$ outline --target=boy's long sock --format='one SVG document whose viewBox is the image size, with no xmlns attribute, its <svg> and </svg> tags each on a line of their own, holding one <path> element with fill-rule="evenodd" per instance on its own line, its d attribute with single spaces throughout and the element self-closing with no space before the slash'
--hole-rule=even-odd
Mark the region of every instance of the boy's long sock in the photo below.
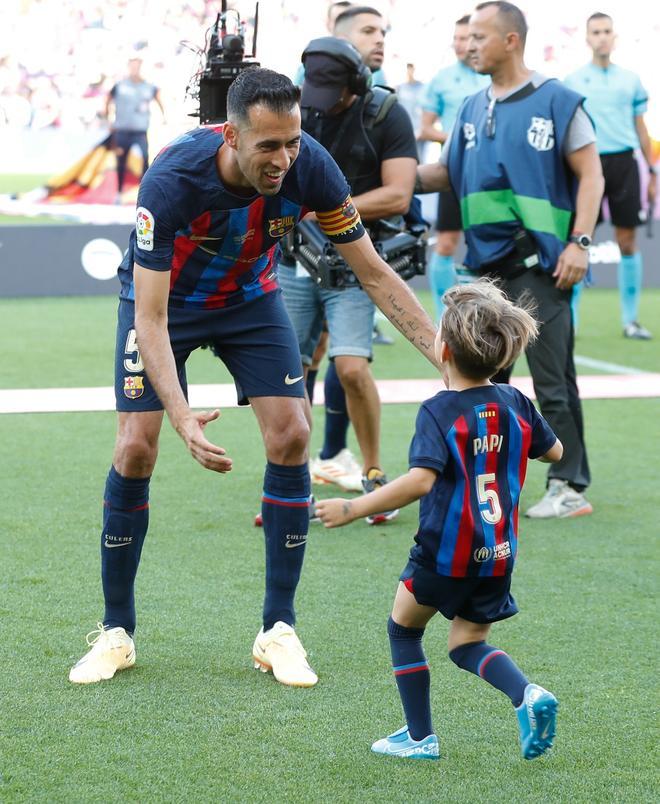
<svg viewBox="0 0 660 804">
<path fill-rule="evenodd" d="M 410 735 L 413 739 L 418 741 L 433 733 L 430 706 L 430 671 L 422 646 L 423 629 L 407 628 L 398 624 L 390 617 L 388 621 L 388 630 L 394 675 L 401 699 Z"/>
<path fill-rule="evenodd" d="M 105 602 L 104 625 L 109 628 L 121 626 L 130 634 L 134 633 L 136 622 L 134 599 L 134 585 L 149 518 L 149 478 L 138 479 L 122 477 L 112 465 L 107 478 L 104 497 L 103 526 L 101 541 L 101 561 L 102 583 Z"/>
<path fill-rule="evenodd" d="M 462 645 L 449 652 L 449 657 L 460 668 L 473 673 L 504 693 L 509 697 L 516 708 L 523 701 L 525 687 L 530 683 L 511 658 L 503 651 L 482 641 Z"/>
</svg>

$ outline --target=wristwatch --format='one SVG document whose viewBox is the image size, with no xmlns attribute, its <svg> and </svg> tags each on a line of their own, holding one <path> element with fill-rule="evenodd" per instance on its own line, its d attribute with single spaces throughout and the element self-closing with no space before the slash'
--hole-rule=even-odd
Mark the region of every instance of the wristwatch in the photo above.
<svg viewBox="0 0 660 804">
<path fill-rule="evenodd" d="M 577 244 L 582 250 L 588 251 L 592 244 L 592 239 L 589 235 L 582 233 L 577 232 L 573 232 L 569 238 L 569 242 Z"/>
</svg>

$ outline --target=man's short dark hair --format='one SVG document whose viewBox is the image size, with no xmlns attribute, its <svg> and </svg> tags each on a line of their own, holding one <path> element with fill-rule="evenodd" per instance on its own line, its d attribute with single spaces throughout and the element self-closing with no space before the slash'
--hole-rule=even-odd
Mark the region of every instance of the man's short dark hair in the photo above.
<svg viewBox="0 0 660 804">
<path fill-rule="evenodd" d="M 271 111 L 278 114 L 291 112 L 292 108 L 300 103 L 300 90 L 287 76 L 268 69 L 255 67 L 242 70 L 229 88 L 227 96 L 227 113 L 228 119 L 234 122 L 247 121 L 250 107 L 261 104 Z"/>
<path fill-rule="evenodd" d="M 476 6 L 476 10 L 479 11 L 491 7 L 497 7 L 497 14 L 501 19 L 508 32 L 514 32 L 518 34 L 522 45 L 525 45 L 528 28 L 525 18 L 522 12 L 518 7 L 511 3 L 497 0 L 492 0 L 489 2 L 483 2 Z"/>
<path fill-rule="evenodd" d="M 468 14 L 463 16 L 455 22 L 455 26 L 461 26 L 468 25 L 470 21 L 470 15 Z"/>
<path fill-rule="evenodd" d="M 594 12 L 587 20 L 587 28 L 591 21 L 603 19 L 609 19 L 611 23 L 613 20 L 610 15 L 603 12 Z"/>
<path fill-rule="evenodd" d="M 374 15 L 382 18 L 382 13 L 373 7 L 365 6 L 351 6 L 336 17 L 334 25 L 334 29 L 336 32 L 337 27 L 342 27 L 349 22 L 355 17 L 359 15 L 366 14 Z"/>
<path fill-rule="evenodd" d="M 327 11 L 327 16 L 329 20 L 331 15 L 331 14 L 334 9 L 339 8 L 348 9 L 353 4 L 348 0 L 341 0 L 338 2 L 334 2 L 329 4 Z M 343 11 L 339 13 L 344 13 Z"/>
</svg>

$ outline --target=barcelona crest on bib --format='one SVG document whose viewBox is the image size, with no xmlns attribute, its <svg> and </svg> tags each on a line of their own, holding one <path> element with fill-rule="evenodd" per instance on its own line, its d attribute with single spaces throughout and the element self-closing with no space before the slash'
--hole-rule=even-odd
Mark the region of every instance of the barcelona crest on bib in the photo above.
<svg viewBox="0 0 660 804">
<path fill-rule="evenodd" d="M 124 378 L 124 393 L 127 398 L 132 399 L 137 399 L 143 395 L 144 389 L 143 376 L 130 376 Z"/>
</svg>

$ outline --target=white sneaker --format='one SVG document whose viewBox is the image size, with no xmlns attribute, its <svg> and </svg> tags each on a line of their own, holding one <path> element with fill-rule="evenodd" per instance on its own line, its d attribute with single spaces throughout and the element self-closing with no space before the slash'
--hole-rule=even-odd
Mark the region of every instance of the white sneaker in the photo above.
<svg viewBox="0 0 660 804">
<path fill-rule="evenodd" d="M 354 456 L 348 448 L 344 448 L 331 459 L 324 460 L 318 457 L 310 461 L 310 473 L 312 477 L 312 482 L 334 483 L 345 491 L 362 492 L 362 471 Z"/>
<path fill-rule="evenodd" d="M 556 479 L 550 479 L 546 493 L 540 501 L 526 511 L 525 516 L 531 518 L 561 518 L 576 517 L 593 513 L 592 505 L 586 500 L 583 494 L 571 488 L 566 480 Z"/>
<path fill-rule="evenodd" d="M 71 669 L 69 675 L 69 680 L 74 683 L 83 684 L 94 683 L 112 678 L 116 671 L 125 669 L 134 666 L 136 658 L 135 647 L 133 640 L 123 627 L 117 627 L 106 629 L 102 623 L 97 623 L 97 630 L 90 632 L 86 638 L 87 644 L 91 646 L 91 650 L 80 659 Z"/>
<path fill-rule="evenodd" d="M 283 684 L 298 687 L 313 687 L 319 679 L 306 660 L 307 655 L 297 636 L 293 627 L 279 620 L 272 628 L 265 632 L 261 629 L 256 637 L 253 647 L 254 668 L 260 670 L 265 673 L 272 672 L 277 681 Z"/>
<path fill-rule="evenodd" d="M 650 331 L 635 321 L 633 321 L 625 326 L 623 331 L 624 337 L 631 339 L 642 340 L 648 340 L 652 339 L 652 335 Z"/>
</svg>

